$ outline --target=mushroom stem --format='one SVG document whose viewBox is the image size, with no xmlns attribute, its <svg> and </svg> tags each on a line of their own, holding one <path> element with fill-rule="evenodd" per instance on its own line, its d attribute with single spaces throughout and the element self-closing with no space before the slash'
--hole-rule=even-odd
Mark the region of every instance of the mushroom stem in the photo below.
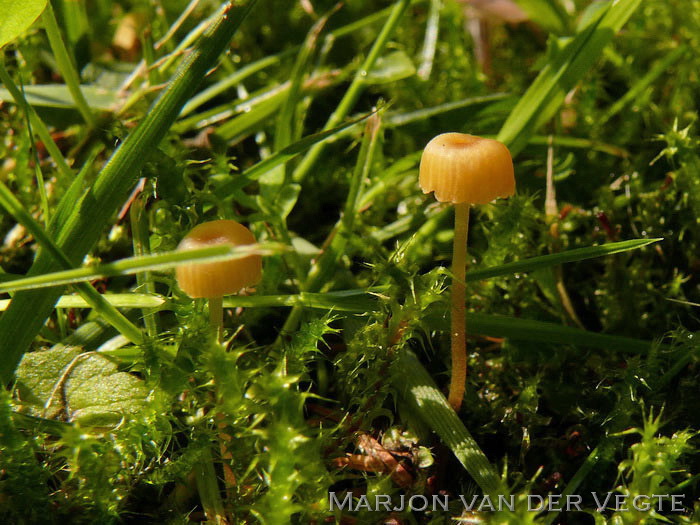
<svg viewBox="0 0 700 525">
<path fill-rule="evenodd" d="M 448 402 L 457 413 L 460 409 L 465 390 L 467 367 L 466 338 L 466 293 L 465 284 L 467 244 L 470 205 L 466 203 L 455 203 L 455 223 L 453 247 L 453 258 L 452 267 L 453 279 L 451 289 L 451 345 L 452 367 L 451 380 L 449 389 Z"/>
<path fill-rule="evenodd" d="M 212 329 L 216 331 L 217 339 L 220 342 L 223 330 L 223 299 L 220 295 L 219 297 L 212 297 L 208 299 L 210 322 Z"/>
</svg>

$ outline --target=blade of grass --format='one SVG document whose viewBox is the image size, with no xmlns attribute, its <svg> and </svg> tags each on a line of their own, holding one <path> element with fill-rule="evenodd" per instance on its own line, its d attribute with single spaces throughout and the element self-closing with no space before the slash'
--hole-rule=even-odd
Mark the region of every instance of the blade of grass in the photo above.
<svg viewBox="0 0 700 525">
<path fill-rule="evenodd" d="M 379 310 L 378 296 L 388 291 L 387 287 L 379 286 L 363 290 L 347 290 L 322 293 L 303 292 L 291 295 L 246 296 L 238 295 L 224 298 L 224 306 L 228 308 L 241 307 L 269 307 L 298 306 L 308 308 L 329 310 L 333 312 L 364 313 Z"/>
<path fill-rule="evenodd" d="M 431 74 L 437 47 L 440 16 L 440 12 L 442 8 L 442 0 L 431 0 L 429 11 L 426 23 L 426 28 L 423 46 L 421 53 L 421 63 L 417 71 L 417 75 L 422 81 L 427 81 Z"/>
<path fill-rule="evenodd" d="M 0 284 L 0 293 L 14 292 L 41 288 L 58 286 L 103 278 L 134 274 L 146 271 L 164 270 L 194 262 L 202 263 L 229 260 L 245 257 L 252 254 L 269 255 L 286 251 L 286 246 L 278 244 L 267 243 L 263 244 L 232 246 L 223 245 L 193 250 L 168 252 L 159 254 L 137 256 L 99 265 L 76 268 L 17 279 L 6 280 Z"/>
<path fill-rule="evenodd" d="M 421 122 L 432 117 L 438 116 L 442 114 L 476 105 L 498 101 L 511 97 L 511 95 L 504 93 L 497 93 L 487 95 L 468 98 L 456 101 L 446 103 L 406 113 L 401 113 L 391 112 L 386 115 L 386 127 L 397 127 L 417 122 Z"/>
<path fill-rule="evenodd" d="M 681 45 L 669 53 L 649 70 L 647 74 L 635 83 L 628 92 L 616 101 L 600 119 L 598 123 L 601 126 L 618 113 L 628 104 L 638 98 L 640 94 L 650 86 L 658 77 L 667 72 L 668 68 L 683 57 L 688 49 L 686 45 Z"/>
<path fill-rule="evenodd" d="M 346 245 L 353 228 L 355 218 L 358 212 L 357 205 L 362 188 L 362 182 L 368 178 L 370 173 L 381 127 L 381 119 L 375 112 L 367 122 L 361 147 L 351 181 L 345 205 L 339 220 L 329 234 L 324 244 L 324 249 L 311 268 L 307 278 L 302 285 L 304 292 L 318 292 L 335 270 L 340 257 L 344 254 Z M 302 307 L 297 305 L 293 308 L 280 331 L 278 342 L 287 334 L 291 334 L 296 330 L 302 311 Z"/>
<path fill-rule="evenodd" d="M 34 145 L 34 133 L 32 127 L 30 114 L 23 91 L 22 95 L 24 100 L 24 102 L 22 106 L 27 128 L 29 142 L 33 145 L 31 151 L 33 158 L 37 190 L 39 194 L 42 213 L 42 217 L 44 224 L 48 224 L 50 220 L 50 216 L 51 212 L 49 204 L 48 197 L 40 160 L 36 145 Z"/>
<path fill-rule="evenodd" d="M 423 151 L 417 151 L 397 160 L 390 166 L 385 169 L 383 176 L 374 182 L 364 193 L 361 197 L 358 206 L 361 209 L 368 207 L 377 199 L 382 199 L 386 193 L 387 189 L 393 186 L 395 182 L 413 170 L 420 160 Z M 415 177 L 415 173 L 410 175 Z"/>
<path fill-rule="evenodd" d="M 322 252 L 311 269 L 304 285 L 304 291 L 314 292 L 319 290 L 335 270 L 340 259 L 345 252 L 348 239 L 354 227 L 354 222 L 358 213 L 357 205 L 363 186 L 363 181 L 369 178 L 380 136 L 381 122 L 379 115 L 375 113 L 367 122 L 362 143 L 349 188 L 345 204 L 339 220 L 329 234 L 326 241 Z"/>
<path fill-rule="evenodd" d="M 203 90 L 189 100 L 181 112 L 180 117 L 183 118 L 192 113 L 198 108 L 211 100 L 217 96 L 238 85 L 253 75 L 271 66 L 279 64 L 285 59 L 293 55 L 292 50 L 287 50 L 277 54 L 268 56 L 244 67 L 233 74 Z"/>
<path fill-rule="evenodd" d="M 352 109 L 359 97 L 365 85 L 365 78 L 376 62 L 411 2 L 407 0 L 398 0 L 394 5 L 388 18 L 365 60 L 355 75 L 352 82 L 335 110 L 331 115 L 323 129 L 324 131 L 338 126 Z M 296 183 L 303 180 L 323 152 L 324 146 L 321 142 L 313 146 L 306 155 L 294 172 L 293 178 Z"/>
<path fill-rule="evenodd" d="M 499 276 L 536 270 L 541 268 L 614 254 L 641 248 L 663 240 L 661 237 L 652 239 L 636 239 L 583 248 L 574 249 L 547 255 L 534 257 L 493 267 L 474 270 L 469 272 L 466 278 L 467 282 L 481 280 Z"/>
<path fill-rule="evenodd" d="M 194 470 L 195 479 L 202 506 L 204 510 L 207 521 L 214 523 L 221 524 L 227 523 L 226 514 L 219 487 L 211 453 L 211 447 L 206 447 L 202 449 L 200 461 L 195 465 Z"/>
<path fill-rule="evenodd" d="M 182 133 L 193 130 L 205 128 L 224 121 L 239 114 L 247 113 L 253 111 L 259 106 L 263 104 L 270 99 L 281 96 L 289 87 L 288 82 L 271 87 L 265 86 L 248 97 L 233 104 L 227 103 L 190 116 L 186 118 L 181 119 L 173 125 L 172 130 L 177 133 Z M 216 132 L 221 132 L 218 128 Z"/>
<path fill-rule="evenodd" d="M 167 303 L 167 299 L 157 295 L 130 293 L 109 293 L 101 295 L 107 301 L 115 307 L 126 308 L 153 309 L 161 307 Z M 90 306 L 80 296 L 72 295 L 61 296 L 56 306 L 58 308 L 87 308 Z"/>
<path fill-rule="evenodd" d="M 33 106 L 56 108 L 77 108 L 77 107 L 67 86 L 63 84 L 43 84 L 41 85 L 31 85 L 24 88 L 25 95 L 27 102 Z M 103 111 L 113 111 L 117 108 L 119 101 L 117 93 L 98 86 L 86 85 L 81 85 L 81 91 L 89 106 L 93 109 Z M 8 95 L 12 95 L 11 91 L 0 89 L 0 100 L 8 100 Z"/>
<path fill-rule="evenodd" d="M 226 308 L 246 307 L 253 308 L 286 307 L 301 306 L 308 308 L 360 314 L 378 310 L 378 296 L 386 292 L 386 287 L 379 286 L 363 290 L 346 290 L 323 293 L 313 293 L 303 292 L 299 294 L 285 295 L 234 295 L 224 298 L 222 305 Z M 175 306 L 165 297 L 155 294 L 129 293 L 106 293 L 101 296 L 114 307 L 147 309 L 172 310 Z M 90 308 L 90 304 L 78 295 L 70 295 L 60 297 L 55 308 Z M 11 302 L 7 300 L 0 300 L 0 311 L 4 311 Z"/>
<path fill-rule="evenodd" d="M 129 213 L 132 236 L 133 253 L 137 256 L 146 256 L 151 254 L 148 221 L 146 210 L 145 196 L 141 194 L 135 198 L 130 207 Z M 137 288 L 142 291 L 148 294 L 155 294 L 156 288 L 151 271 L 145 271 L 136 273 L 137 283 Z M 142 316 L 147 333 L 150 338 L 154 339 L 159 335 L 158 319 L 157 315 L 153 312 L 144 309 Z"/>
<path fill-rule="evenodd" d="M 80 261 L 99 238 L 101 232 L 123 201 L 150 152 L 163 138 L 184 104 L 227 46 L 243 19 L 256 2 L 252 0 L 241 6 L 226 4 L 197 47 L 187 56 L 169 84 L 156 100 L 140 124 L 117 149 L 100 173 L 94 186 L 84 193 L 78 202 L 61 201 L 60 206 L 73 209 L 56 234 L 56 243 L 65 253 L 74 265 Z M 49 290 L 29 291 L 16 294 L 0 321 L 0 379 L 5 385 L 10 381 L 21 356 L 25 352 L 51 312 L 61 292 L 60 287 Z M 57 268 L 57 262 L 48 253 L 38 256 L 29 272 L 29 276 L 47 273 Z"/>
<path fill-rule="evenodd" d="M 597 333 L 553 323 L 496 315 L 489 315 L 473 313 L 467 315 L 467 324 L 470 328 L 470 332 L 493 337 L 506 337 L 518 340 L 577 346 L 584 346 L 604 350 L 634 353 L 645 353 L 651 348 L 652 342 L 638 339 Z M 449 324 L 448 320 L 444 315 L 433 320 L 443 325 L 441 329 L 447 329 Z"/>
<path fill-rule="evenodd" d="M 360 314 L 379 310 L 378 297 L 389 290 L 384 285 L 365 289 L 345 290 L 322 293 L 313 293 L 305 292 L 289 295 L 234 295 L 224 298 L 223 306 L 227 308 L 247 307 L 252 308 L 286 307 L 301 306 L 309 308 Z M 155 294 L 123 293 L 106 293 L 101 296 L 115 307 L 168 310 L 173 309 L 174 305 L 165 297 Z M 90 308 L 89 304 L 81 297 L 77 295 L 63 295 L 56 304 L 56 308 Z M 5 311 L 11 300 L 0 300 L 0 311 Z"/>
<path fill-rule="evenodd" d="M 581 484 L 598 462 L 603 454 L 603 450 L 610 445 L 610 438 L 605 439 L 592 450 L 561 493 L 561 497 L 565 499 L 569 496 L 574 495 Z M 544 518 L 544 525 L 551 525 L 558 516 L 560 510 L 554 505 L 553 511 Z"/>
<path fill-rule="evenodd" d="M 72 0 L 61 0 L 55 4 L 59 20 L 63 26 L 64 30 L 69 46 L 74 50 L 80 45 L 80 41 L 87 39 L 90 31 L 90 25 L 87 12 L 86 3 Z"/>
<path fill-rule="evenodd" d="M 32 234 L 43 250 L 47 251 L 56 263 L 65 268 L 72 268 L 71 262 L 62 251 L 50 238 L 43 229 L 23 207 L 6 186 L 0 181 L 0 205 Z M 143 340 L 141 331 L 109 303 L 90 285 L 84 283 L 77 286 L 77 290 L 96 312 L 127 338 L 135 344 L 141 344 Z M 8 281 L 0 285 L 5 286 L 15 281 Z"/>
<path fill-rule="evenodd" d="M 590 149 L 602 152 L 611 155 L 625 158 L 629 157 L 629 152 L 621 147 L 585 138 L 574 137 L 558 135 L 552 135 L 552 143 L 560 146 L 585 149 Z M 549 146 L 550 136 L 536 135 L 529 138 L 529 144 Z"/>
<path fill-rule="evenodd" d="M 30 104 L 25 104 L 26 99 L 22 95 L 20 91 L 5 68 L 2 60 L 0 60 L 0 82 L 2 82 L 16 104 L 20 107 L 24 107 L 28 113 L 34 129 L 50 155 L 56 164 L 60 177 L 63 181 L 72 180 L 73 173 L 52 137 L 47 127 Z M 0 99 L 3 95 L 0 91 Z"/>
<path fill-rule="evenodd" d="M 317 47 L 320 36 L 329 18 L 340 8 L 340 4 L 336 4 L 330 11 L 318 19 L 309 31 L 299 51 L 290 76 L 290 88 L 279 112 L 276 124 L 274 138 L 274 150 L 278 151 L 286 147 L 293 141 L 295 126 L 295 113 L 302 92 L 303 80 Z"/>
<path fill-rule="evenodd" d="M 517 0 L 518 5 L 524 10 L 532 21 L 539 25 L 544 29 L 559 35 L 563 35 L 568 34 L 571 28 L 570 18 L 558 0 Z"/>
<path fill-rule="evenodd" d="M 269 117 L 277 112 L 283 103 L 287 96 L 290 84 L 286 83 L 272 96 L 263 100 L 249 111 L 246 111 L 229 121 L 218 127 L 216 131 L 217 136 L 228 142 L 235 143 L 252 134 L 257 128 L 262 123 Z"/>
<path fill-rule="evenodd" d="M 412 352 L 405 350 L 400 350 L 391 364 L 391 381 L 400 396 L 408 406 L 411 413 L 416 414 L 437 433 L 440 438 L 452 451 L 460 462 L 485 494 L 497 500 L 498 495 L 507 495 L 507 490 L 503 485 L 497 472 L 465 426 L 440 391 L 427 371 Z"/>
<path fill-rule="evenodd" d="M 527 143 L 530 136 L 534 134 L 541 125 L 552 117 L 564 100 L 566 95 L 595 63 L 604 48 L 622 27 L 640 4 L 642 0 L 618 0 L 614 2 L 608 2 L 607 7 L 600 10 L 600 14 L 571 40 L 567 42 L 543 68 L 538 76 L 520 100 L 503 125 L 498 135 L 498 140 L 508 145 L 514 157 L 522 150 Z"/>
<path fill-rule="evenodd" d="M 332 129 L 308 136 L 267 157 L 249 168 L 242 173 L 240 177 L 252 180 L 256 180 L 266 173 L 294 158 L 308 149 L 316 143 L 331 139 L 335 137 L 341 132 L 355 125 L 371 116 L 373 114 L 368 114 Z M 233 192 L 236 187 L 236 181 L 230 181 L 218 187 L 217 192 L 224 199 L 231 197 Z"/>
<path fill-rule="evenodd" d="M 89 128 L 93 128 L 97 125 L 95 118 L 81 90 L 80 83 L 80 79 L 74 64 L 63 41 L 53 8 L 49 0 L 41 17 L 46 33 L 60 72 L 74 100 L 76 106 Z"/>
</svg>

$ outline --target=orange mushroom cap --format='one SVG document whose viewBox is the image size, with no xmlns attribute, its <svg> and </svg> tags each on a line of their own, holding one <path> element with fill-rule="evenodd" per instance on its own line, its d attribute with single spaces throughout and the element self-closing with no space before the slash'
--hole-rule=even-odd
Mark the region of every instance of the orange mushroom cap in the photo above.
<svg viewBox="0 0 700 525">
<path fill-rule="evenodd" d="M 460 133 L 445 133 L 435 137 L 426 145 L 421 158 L 419 173 L 419 184 L 424 193 L 434 192 L 435 198 L 442 202 L 478 204 L 485 204 L 497 198 L 513 195 L 515 191 L 515 182 L 512 158 L 507 147 L 498 141 Z"/>
<path fill-rule="evenodd" d="M 256 284 L 260 281 L 262 273 L 262 257 L 258 255 L 251 255 L 241 258 L 208 263 L 194 263 L 187 265 L 181 265 L 176 268 L 176 276 L 180 288 L 193 298 L 208 298 L 219 297 L 237 292 L 243 288 Z M 176 250 L 189 250 L 225 244 L 237 246 L 257 243 L 255 237 L 246 227 L 233 220 L 216 220 L 200 224 L 194 228 L 182 239 Z"/>
</svg>

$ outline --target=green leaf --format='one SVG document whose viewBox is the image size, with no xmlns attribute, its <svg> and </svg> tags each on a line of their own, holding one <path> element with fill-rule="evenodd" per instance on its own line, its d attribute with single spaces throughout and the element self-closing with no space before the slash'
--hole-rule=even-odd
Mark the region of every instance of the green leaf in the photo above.
<svg viewBox="0 0 700 525">
<path fill-rule="evenodd" d="M 105 427 L 117 425 L 124 416 L 138 413 L 143 407 L 148 393 L 142 380 L 132 374 L 121 372 L 113 361 L 95 352 L 83 353 L 80 347 L 58 345 L 52 349 L 25 354 L 17 370 L 17 381 L 16 394 L 23 410 L 34 416 L 78 422 L 84 425 Z"/>
<path fill-rule="evenodd" d="M 404 113 L 392 112 L 387 113 L 385 119 L 384 127 L 396 127 L 426 120 L 430 118 L 476 105 L 485 104 L 491 102 L 497 102 L 510 97 L 511 95 L 504 93 L 498 93 L 487 95 L 467 98 L 409 112 Z"/>
<path fill-rule="evenodd" d="M 0 48 L 22 34 L 41 14 L 47 4 L 47 0 L 0 0 L 0 12 L 3 14 L 0 18 Z"/>
<path fill-rule="evenodd" d="M 236 117 L 220 126 L 216 131 L 217 136 L 227 141 L 237 142 L 241 140 L 246 136 L 252 133 L 269 117 L 277 112 L 288 95 L 288 87 L 278 91 L 273 95 L 261 101 L 248 111 L 244 112 Z"/>
<path fill-rule="evenodd" d="M 521 151 L 538 128 L 552 117 L 563 102 L 566 95 L 583 77 L 594 64 L 604 48 L 622 27 L 640 4 L 642 0 L 619 0 L 615 2 L 608 2 L 595 18 L 573 38 L 561 43 L 561 47 L 542 69 L 538 76 L 510 114 L 500 131 L 497 138 L 508 146 L 514 156 Z"/>
<path fill-rule="evenodd" d="M 59 417 L 65 408 L 60 392 L 56 392 L 56 399 L 52 399 L 58 382 L 64 371 L 69 365 L 83 350 L 79 347 L 71 346 L 65 347 L 61 345 L 49 350 L 26 353 L 18 367 L 17 372 L 16 394 L 19 400 L 23 411 L 27 411 L 32 415 L 40 417 L 53 418 Z"/>
<path fill-rule="evenodd" d="M 601 126 L 632 102 L 639 99 L 643 92 L 649 88 L 656 79 L 662 75 L 668 74 L 668 69 L 685 55 L 688 49 L 687 45 L 681 45 L 668 53 L 664 58 L 660 60 L 640 79 L 634 84 L 626 94 L 617 100 L 605 113 L 601 118 L 597 124 Z"/>
<path fill-rule="evenodd" d="M 276 203 L 276 211 L 275 215 L 277 220 L 286 220 L 289 214 L 292 210 L 297 201 L 299 195 L 301 191 L 301 185 L 293 183 L 283 185 L 277 196 Z"/>
<path fill-rule="evenodd" d="M 94 280 L 100 278 L 134 274 L 140 272 L 166 269 L 194 262 L 212 262 L 230 260 L 245 257 L 253 253 L 265 255 L 280 253 L 285 247 L 277 243 L 234 246 L 228 245 L 213 246 L 194 250 L 168 252 L 159 254 L 131 257 L 110 263 L 67 270 L 9 280 L 0 283 L 0 293 L 49 287 Z"/>
<path fill-rule="evenodd" d="M 341 132 L 355 125 L 369 117 L 374 113 L 370 113 L 358 118 L 352 120 L 332 129 L 307 136 L 273 154 L 244 171 L 236 180 L 226 182 L 217 188 L 217 194 L 222 195 L 224 199 L 231 197 L 237 185 L 237 179 L 241 177 L 247 179 L 254 180 L 258 179 L 275 168 L 289 161 L 308 149 L 315 144 L 331 139 L 336 136 Z"/>
<path fill-rule="evenodd" d="M 225 298 L 223 302 L 224 307 L 230 308 L 237 307 L 268 307 L 291 306 L 328 310 L 335 312 L 343 312 L 364 313 L 379 310 L 381 306 L 376 296 L 388 290 L 384 287 L 376 287 L 369 290 L 347 290 L 322 293 L 301 292 L 300 294 L 288 295 L 274 295 L 246 296 L 238 295 Z"/>
<path fill-rule="evenodd" d="M 553 323 L 498 315 L 490 315 L 473 313 L 467 315 L 467 328 L 469 332 L 494 337 L 506 337 L 518 340 L 589 347 L 609 351 L 616 351 L 634 353 L 647 353 L 652 345 L 650 341 L 598 333 Z M 440 316 L 444 320 L 442 329 L 447 329 L 449 324 L 446 317 Z"/>
<path fill-rule="evenodd" d="M 379 58 L 374 65 L 365 78 L 365 82 L 369 84 L 381 84 L 398 81 L 413 76 L 416 72 L 415 66 L 411 60 L 405 52 L 398 50 Z"/>
<path fill-rule="evenodd" d="M 534 257 L 497 266 L 467 272 L 466 282 L 476 281 L 489 278 L 517 273 L 532 271 L 541 268 L 614 254 L 636 249 L 661 241 L 661 237 L 652 239 L 636 239 L 571 250 L 542 256 Z"/>
<path fill-rule="evenodd" d="M 431 377 L 413 353 L 409 351 L 400 351 L 391 365 L 391 381 L 401 397 L 408 406 L 411 412 L 423 420 L 434 430 L 445 444 L 455 455 L 484 493 L 495 498 L 499 494 L 503 495 L 507 493 L 497 472 L 463 423 L 442 394 Z"/>
<path fill-rule="evenodd" d="M 124 416 L 136 414 L 143 409 L 148 392 L 142 380 L 132 374 L 119 371 L 117 365 L 107 358 L 92 352 L 87 358 L 78 359 L 65 381 L 65 389 L 66 409 L 69 421 L 87 425 L 104 427 L 118 424 Z"/>
<path fill-rule="evenodd" d="M 24 87 L 24 94 L 28 103 L 34 106 L 62 108 L 75 108 L 76 105 L 67 85 L 63 84 L 45 84 L 43 85 L 32 85 Z M 116 93 L 97 86 L 87 85 L 81 85 L 80 88 L 90 108 L 94 110 L 111 111 L 115 110 L 119 101 Z M 8 90 L 4 88 L 0 88 L 0 101 L 7 102 L 14 102 L 13 98 Z"/>
</svg>

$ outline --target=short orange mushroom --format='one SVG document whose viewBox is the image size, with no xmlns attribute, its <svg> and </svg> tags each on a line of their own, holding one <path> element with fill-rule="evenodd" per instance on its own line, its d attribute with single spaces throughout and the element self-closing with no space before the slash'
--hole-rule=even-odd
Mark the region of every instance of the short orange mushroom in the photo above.
<svg viewBox="0 0 700 525">
<path fill-rule="evenodd" d="M 220 333 L 223 322 L 222 296 L 235 293 L 246 287 L 256 284 L 260 281 L 262 273 L 262 257 L 256 253 L 241 258 L 207 263 L 194 263 L 176 267 L 176 277 L 180 288 L 192 298 L 208 298 L 211 324 Z M 178 251 L 195 249 L 228 244 L 234 246 L 254 244 L 256 240 L 251 231 L 236 221 L 230 220 L 215 220 L 197 225 L 182 239 L 177 248 Z"/>
<path fill-rule="evenodd" d="M 423 193 L 433 192 L 437 201 L 454 203 L 455 207 L 455 232 L 453 246 L 451 305 L 451 338 L 452 372 L 448 400 L 455 411 L 459 410 L 464 395 L 467 369 L 466 338 L 466 297 L 465 282 L 469 209 L 471 204 L 485 204 L 499 197 L 505 197 L 515 194 L 514 172 L 511 154 L 506 146 L 498 141 L 460 133 L 445 133 L 435 137 L 426 145 L 420 162 L 419 183 Z"/>
</svg>

